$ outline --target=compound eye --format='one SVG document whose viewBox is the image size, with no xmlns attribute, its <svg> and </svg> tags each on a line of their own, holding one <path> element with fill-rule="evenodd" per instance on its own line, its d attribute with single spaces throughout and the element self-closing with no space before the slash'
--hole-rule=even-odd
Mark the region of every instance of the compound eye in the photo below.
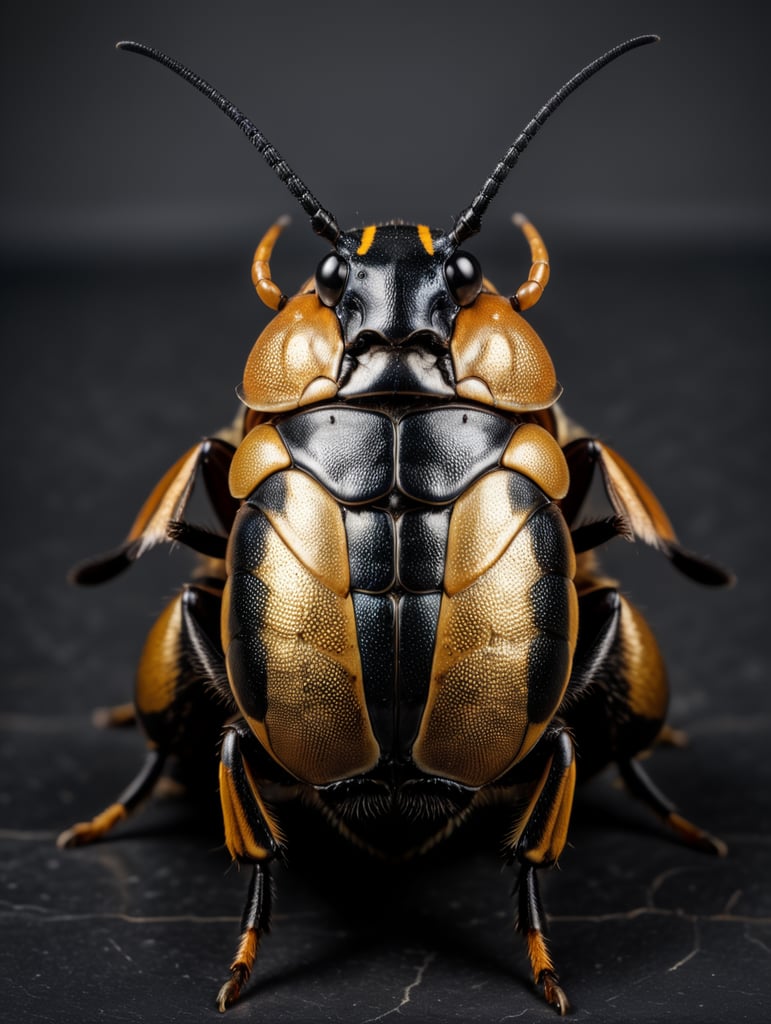
<svg viewBox="0 0 771 1024">
<path fill-rule="evenodd" d="M 323 258 L 319 264 L 315 275 L 316 292 L 321 302 L 328 307 L 335 307 L 342 296 L 348 276 L 349 270 L 348 263 L 333 251 Z"/>
<path fill-rule="evenodd" d="M 462 250 L 457 250 L 445 261 L 444 270 L 447 284 L 452 296 L 459 306 L 464 307 L 472 304 L 482 290 L 483 278 L 481 267 L 476 258 L 471 254 Z"/>
</svg>

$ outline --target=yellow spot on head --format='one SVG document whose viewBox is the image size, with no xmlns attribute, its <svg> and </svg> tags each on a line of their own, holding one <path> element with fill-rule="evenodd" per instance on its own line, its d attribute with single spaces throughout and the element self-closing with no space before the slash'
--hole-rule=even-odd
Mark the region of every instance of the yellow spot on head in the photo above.
<svg viewBox="0 0 771 1024">
<path fill-rule="evenodd" d="M 360 245 L 357 251 L 357 255 L 365 255 L 371 246 L 374 240 L 376 232 L 376 226 L 370 225 L 363 229 Z"/>
<path fill-rule="evenodd" d="M 434 255 L 434 246 L 429 227 L 420 223 L 417 227 L 419 237 L 424 248 L 429 255 Z"/>
</svg>

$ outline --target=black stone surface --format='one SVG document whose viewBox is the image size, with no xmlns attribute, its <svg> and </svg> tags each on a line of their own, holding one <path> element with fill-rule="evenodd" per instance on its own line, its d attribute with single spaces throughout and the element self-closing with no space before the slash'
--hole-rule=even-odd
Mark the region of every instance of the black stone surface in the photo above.
<svg viewBox="0 0 771 1024">
<path fill-rule="evenodd" d="M 101 844 L 74 852 L 55 849 L 56 833 L 108 804 L 141 763 L 143 742 L 134 732 L 94 730 L 89 711 L 128 699 L 135 660 L 145 631 L 186 572 L 186 555 L 156 552 L 116 582 L 94 590 L 68 588 L 64 573 L 74 561 L 117 543 L 155 480 L 182 451 L 232 415 L 234 386 L 263 315 L 246 281 L 242 265 L 53 266 L 6 273 L 3 282 L 3 522 L 0 831 L 0 1004 L 5 1020 L 39 1022 L 214 1021 L 214 1000 L 234 947 L 248 877 L 230 866 L 215 816 L 172 794 L 156 801 Z M 553 354 L 569 411 L 623 453 L 656 489 L 688 547 L 730 565 L 740 579 L 733 591 L 706 591 L 682 579 L 655 553 L 617 543 L 607 562 L 652 621 L 672 671 L 672 723 L 689 732 L 689 748 L 657 750 L 648 766 L 660 786 L 695 820 L 729 842 L 729 856 L 721 861 L 682 847 L 604 775 L 579 793 L 566 854 L 542 883 L 555 957 L 577 1021 L 766 1021 L 771 1011 L 770 795 L 768 433 L 769 252 L 676 250 L 623 253 L 562 252 L 549 240 L 558 274 L 532 319 Z M 521 941 L 513 932 L 512 876 L 497 856 L 506 821 L 476 820 L 436 853 L 405 867 L 388 868 L 351 851 L 320 823 L 292 816 L 289 868 L 279 871 L 275 919 L 250 988 L 228 1017 L 234 1021 L 314 1022 L 554 1020 L 554 1013 L 532 989 Z M 502 258 L 489 272 L 501 281 L 512 277 L 511 260 Z"/>
</svg>

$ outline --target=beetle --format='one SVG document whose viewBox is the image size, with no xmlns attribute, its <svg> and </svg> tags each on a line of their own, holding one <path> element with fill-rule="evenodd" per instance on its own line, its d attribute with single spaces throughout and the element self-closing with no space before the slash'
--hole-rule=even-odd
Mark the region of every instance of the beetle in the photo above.
<svg viewBox="0 0 771 1024">
<path fill-rule="evenodd" d="M 216 749 L 225 843 L 233 859 L 252 867 L 238 948 L 216 1002 L 223 1011 L 237 999 L 251 972 L 271 914 L 270 866 L 287 849 L 278 807 L 283 799 L 298 799 L 321 812 L 345 838 L 372 852 L 395 859 L 425 852 L 481 807 L 497 802 L 511 811 L 504 851 L 517 869 L 518 918 L 535 983 L 561 1015 L 570 1009 L 547 943 L 537 872 L 556 863 L 565 847 L 576 780 L 615 763 L 626 786 L 687 843 L 716 855 L 726 852 L 723 842 L 684 818 L 652 782 L 636 757 L 666 733 L 667 677 L 655 637 L 642 615 L 598 567 L 595 549 L 616 536 L 658 547 L 680 571 L 707 585 L 727 584 L 730 574 L 683 549 L 657 497 L 623 457 L 571 421 L 558 403 L 561 392 L 550 355 L 523 313 L 540 299 L 549 280 L 549 256 L 538 230 L 519 214 L 514 219 L 530 247 L 530 274 L 512 296 L 500 295 L 464 243 L 479 230 L 487 207 L 537 131 L 573 90 L 621 55 L 658 37 L 639 36 L 611 49 L 570 79 L 527 124 L 448 232 L 400 221 L 343 231 L 259 130 L 219 92 L 181 63 L 141 43 L 117 44 L 161 63 L 205 94 L 244 132 L 308 215 L 314 231 L 331 245 L 302 289 L 289 299 L 272 279 L 269 261 L 286 219 L 270 227 L 255 251 L 251 277 L 261 300 L 276 313 L 250 352 L 238 392 L 243 406 L 233 424 L 186 451 L 153 489 L 121 547 L 75 568 L 74 579 L 86 584 L 108 580 L 157 545 L 178 541 L 200 554 L 199 570 L 163 610 L 147 637 L 138 666 L 134 709 L 148 739 L 147 761 L 128 788 L 100 814 L 61 833 L 60 847 L 99 840 L 150 795 L 170 755 L 192 765 Z M 184 518 L 196 480 L 201 479 L 220 524 L 213 532 Z M 606 517 L 585 521 L 582 509 L 596 473 L 609 500 Z"/>
</svg>

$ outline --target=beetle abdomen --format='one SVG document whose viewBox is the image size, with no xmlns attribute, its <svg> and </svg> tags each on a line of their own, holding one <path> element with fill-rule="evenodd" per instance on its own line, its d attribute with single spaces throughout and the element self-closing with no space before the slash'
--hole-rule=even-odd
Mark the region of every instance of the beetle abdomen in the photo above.
<svg viewBox="0 0 771 1024">
<path fill-rule="evenodd" d="M 224 640 L 234 695 L 255 732 L 277 760 L 302 780 L 319 786 L 368 771 L 379 760 L 414 764 L 423 772 L 477 787 L 493 780 L 533 746 L 560 700 L 569 674 L 576 629 L 572 547 L 560 512 L 538 485 L 510 467 L 519 423 L 508 416 L 464 406 L 441 406 L 402 413 L 333 405 L 294 414 L 274 424 L 292 468 L 276 470 L 257 485 L 239 514 L 232 537 Z"/>
</svg>

